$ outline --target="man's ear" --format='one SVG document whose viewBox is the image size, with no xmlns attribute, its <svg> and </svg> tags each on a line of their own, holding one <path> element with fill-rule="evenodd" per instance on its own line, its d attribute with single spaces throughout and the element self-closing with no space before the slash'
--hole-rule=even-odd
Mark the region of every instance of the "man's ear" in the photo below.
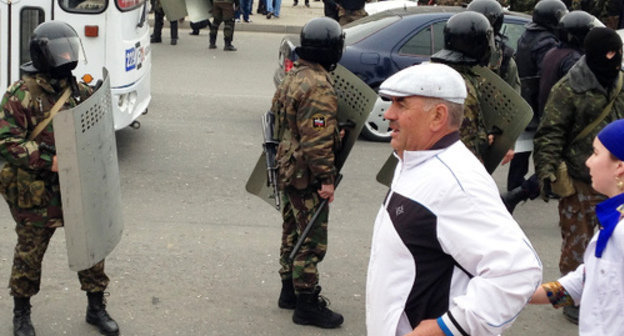
<svg viewBox="0 0 624 336">
<path fill-rule="evenodd" d="M 439 131 L 447 126 L 448 122 L 449 114 L 448 108 L 445 104 L 439 103 L 441 104 L 436 104 L 431 113 L 430 118 L 430 127 L 432 131 Z"/>
</svg>

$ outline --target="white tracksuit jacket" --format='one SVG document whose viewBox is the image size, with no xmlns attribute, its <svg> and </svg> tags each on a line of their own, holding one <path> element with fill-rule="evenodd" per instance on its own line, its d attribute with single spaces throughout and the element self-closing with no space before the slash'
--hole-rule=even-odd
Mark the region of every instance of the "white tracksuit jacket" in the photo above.
<svg viewBox="0 0 624 336">
<path fill-rule="evenodd" d="M 508 328 L 529 300 L 541 282 L 542 274 L 541 262 L 528 239 L 503 205 L 496 184 L 480 162 L 460 141 L 458 133 L 452 133 L 443 138 L 430 151 L 404 152 L 404 161 L 399 160 L 390 190 L 377 216 L 373 235 L 366 290 L 366 319 L 368 336 L 403 336 L 425 319 L 438 319 L 438 323 L 447 335 L 496 335 Z"/>
</svg>

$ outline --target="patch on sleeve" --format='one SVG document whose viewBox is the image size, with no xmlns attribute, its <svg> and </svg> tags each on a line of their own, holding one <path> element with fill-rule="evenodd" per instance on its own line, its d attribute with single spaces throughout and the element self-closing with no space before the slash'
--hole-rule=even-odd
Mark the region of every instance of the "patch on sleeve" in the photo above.
<svg viewBox="0 0 624 336">
<path fill-rule="evenodd" d="M 317 114 L 312 117 L 313 124 L 313 128 L 317 129 L 318 128 L 325 128 L 326 126 L 326 117 L 320 114 Z"/>
</svg>

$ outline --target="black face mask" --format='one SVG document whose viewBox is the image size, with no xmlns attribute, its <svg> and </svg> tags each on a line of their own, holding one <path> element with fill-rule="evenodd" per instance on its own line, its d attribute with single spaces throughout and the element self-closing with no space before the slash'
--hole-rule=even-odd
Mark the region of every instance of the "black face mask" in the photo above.
<svg viewBox="0 0 624 336">
<path fill-rule="evenodd" d="M 78 62 L 71 62 L 51 69 L 50 72 L 50 76 L 55 79 L 60 79 L 72 77 L 72 70 L 76 67 L 77 63 Z"/>
<path fill-rule="evenodd" d="M 604 87 L 608 89 L 612 86 L 620 71 L 622 59 L 622 42 L 616 32 L 608 28 L 601 27 L 592 29 L 587 35 L 584 42 L 586 53 L 586 58 L 587 64 L 596 77 L 600 84 Z M 607 54 L 615 51 L 615 55 L 611 58 L 607 58 Z"/>
</svg>

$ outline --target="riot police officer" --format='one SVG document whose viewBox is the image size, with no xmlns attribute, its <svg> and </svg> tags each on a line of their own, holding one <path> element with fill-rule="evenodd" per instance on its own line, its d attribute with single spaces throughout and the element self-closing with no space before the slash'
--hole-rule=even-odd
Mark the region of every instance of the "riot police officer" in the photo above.
<svg viewBox="0 0 624 336">
<path fill-rule="evenodd" d="M 502 34 L 501 30 L 504 19 L 504 12 L 502 7 L 498 1 L 494 0 L 473 0 L 467 7 L 468 10 L 478 12 L 486 16 L 490 23 L 494 31 L 495 37 L 495 49 L 492 53 L 492 59 L 489 67 L 518 92 L 520 92 L 520 82 L 516 63 L 514 59 L 515 50 L 506 44 L 507 37 Z"/>
<path fill-rule="evenodd" d="M 545 54 L 559 43 L 556 31 L 559 21 L 567 12 L 567 6 L 560 0 L 542 0 L 537 3 L 534 10 L 532 22 L 528 23 L 525 31 L 518 41 L 518 48 L 516 56 L 521 85 L 521 92 L 522 96 L 532 108 L 534 113 L 533 119 L 521 137 L 531 139 L 537 127 L 541 113 L 538 103 L 538 99 L 542 62 Z M 523 177 L 528 173 L 529 158 L 531 154 L 531 149 L 517 150 L 510 164 L 507 182 L 507 190 L 510 191 L 521 186 L 533 197 L 539 196 L 539 187 L 535 176 L 527 180 Z"/>
<path fill-rule="evenodd" d="M 466 82 L 468 94 L 464 104 L 465 108 L 464 120 L 460 128 L 461 141 L 482 161 L 485 152 L 492 141 L 488 135 L 479 103 L 480 87 L 478 75 L 471 70 L 471 66 L 480 65 L 485 66 L 489 65 L 492 51 L 494 47 L 494 31 L 488 20 L 483 14 L 471 11 L 454 14 L 447 22 L 444 28 L 444 48 L 430 57 L 432 61 L 446 64 L 452 67 L 460 73 Z"/>
<path fill-rule="evenodd" d="M 294 323 L 334 329 L 343 323 L 343 316 L 329 309 L 323 297 L 319 296 L 321 290 L 317 266 L 324 258 L 327 247 L 329 207 L 321 207 L 322 199 L 333 200 L 336 175 L 335 156 L 342 143 L 337 124 L 337 96 L 329 73 L 341 58 L 344 44 L 344 35 L 339 24 L 331 18 L 322 17 L 310 20 L 303 28 L 300 35 L 300 45 L 295 50 L 299 58 L 277 90 L 273 98 L 271 110 L 275 115 L 274 135 L 280 142 L 277 150 L 278 176 L 281 191 L 283 226 L 280 253 L 282 288 L 278 302 L 280 308 L 295 309 L 293 316 Z M 296 242 L 313 215 L 317 210 L 321 211 L 318 219 L 292 261 L 288 259 Z"/>
<path fill-rule="evenodd" d="M 74 107 L 93 93 L 91 88 L 84 84 L 77 83 L 72 71 L 77 65 L 82 46 L 80 39 L 74 29 L 66 23 L 58 21 L 49 21 L 39 25 L 34 31 L 30 41 L 31 60 L 20 67 L 25 73 L 23 79 L 16 82 L 8 88 L 2 99 L 0 115 L 0 154 L 6 163 L 0 172 L 0 190 L 7 202 L 12 215 L 16 222 L 17 241 L 9 287 L 15 303 L 13 323 L 15 336 L 29 336 L 36 335 L 31 320 L 30 297 L 38 293 L 41 279 L 41 263 L 48 244 L 56 228 L 63 226 L 58 169 L 54 145 L 54 130 L 51 121 L 51 111 L 57 102 L 64 108 Z M 78 272 L 81 288 L 87 292 L 88 300 L 86 321 L 99 329 L 100 333 L 107 335 L 119 335 L 119 326 L 108 314 L 103 296 L 109 280 L 104 271 L 104 259 L 91 268 Z"/>
</svg>

